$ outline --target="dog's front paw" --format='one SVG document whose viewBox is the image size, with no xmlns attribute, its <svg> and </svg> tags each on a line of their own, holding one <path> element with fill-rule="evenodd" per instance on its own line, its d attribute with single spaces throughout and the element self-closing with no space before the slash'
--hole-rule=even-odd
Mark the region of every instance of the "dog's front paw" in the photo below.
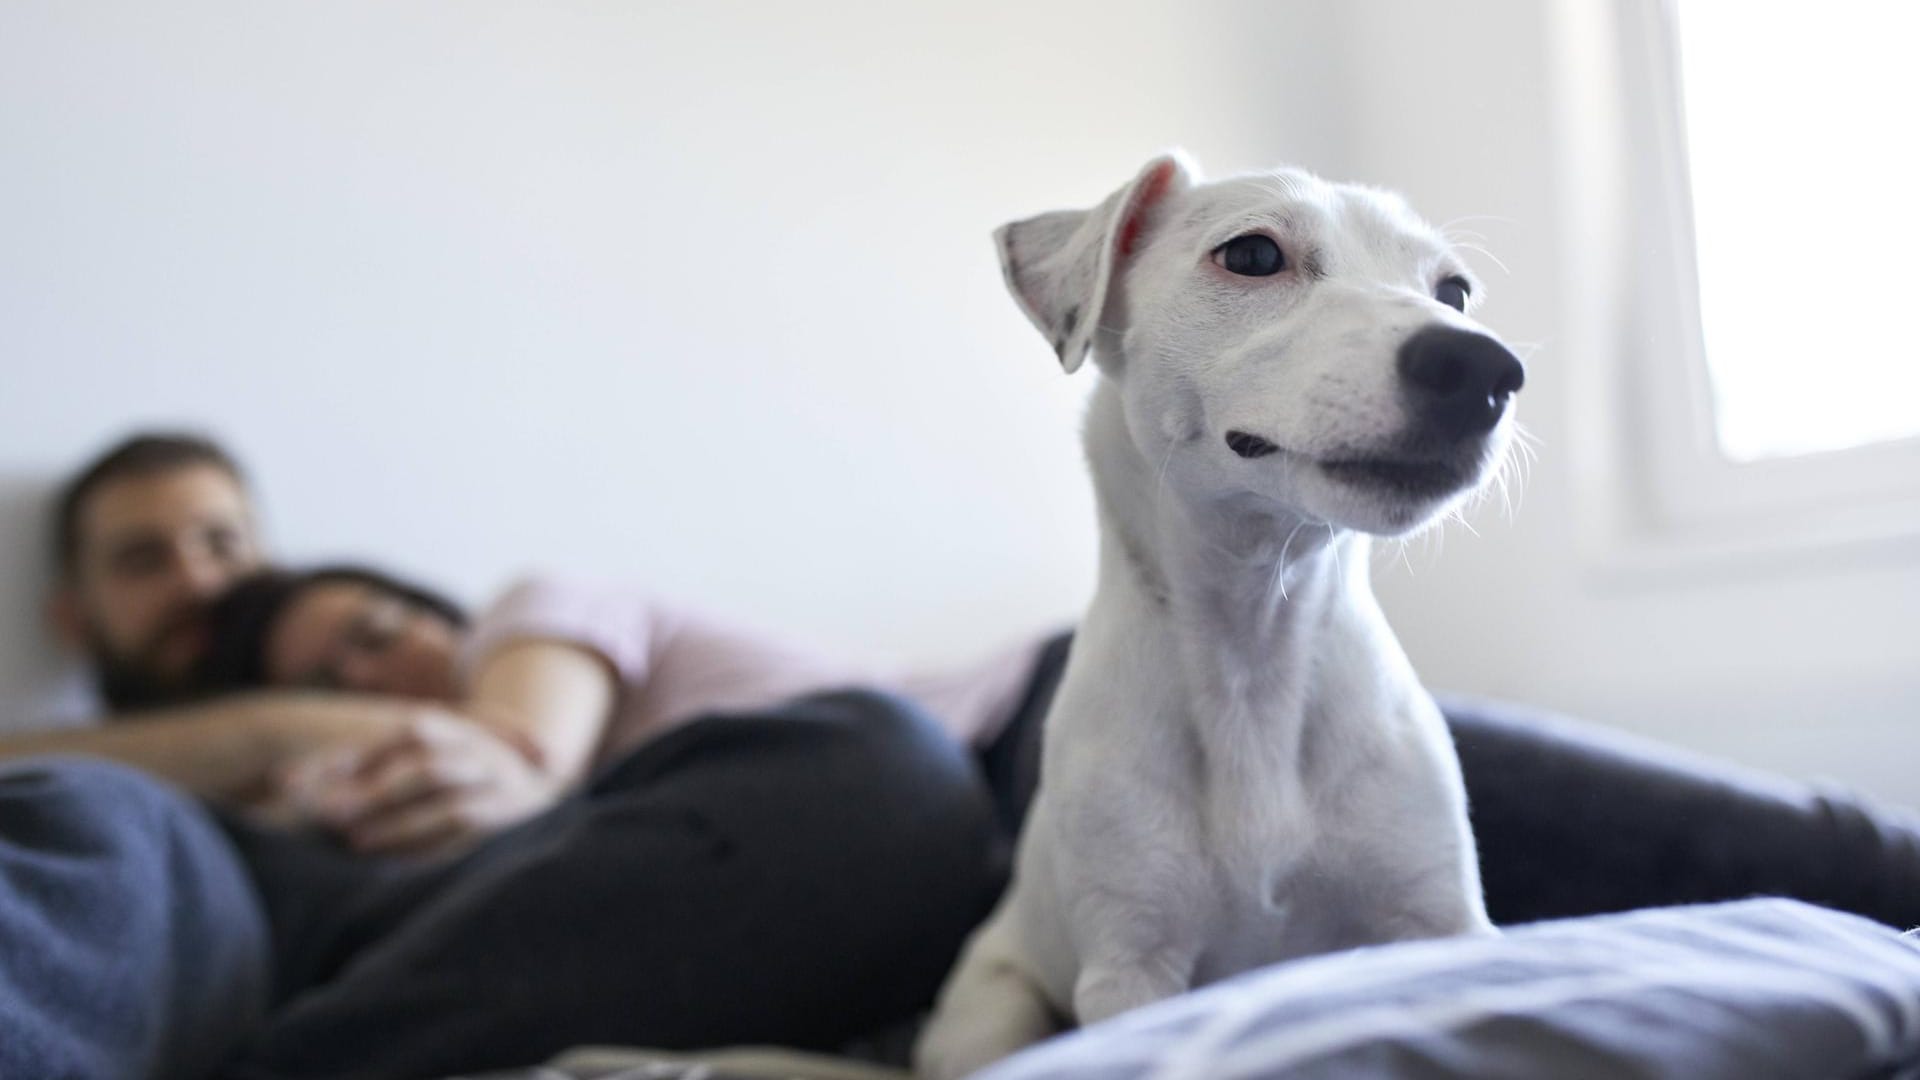
<svg viewBox="0 0 1920 1080">
<path fill-rule="evenodd" d="M 1036 983 L 1014 964 L 993 958 L 991 949 L 973 949 L 964 957 L 914 1048 L 914 1071 L 921 1080 L 960 1080 L 1055 1033 L 1056 1017 Z"/>
<path fill-rule="evenodd" d="M 913 1070 L 916 1080 L 960 1080 L 988 1062 L 970 1061 L 961 1048 L 954 1045 L 947 1039 L 923 1039 L 915 1048 L 913 1056 Z"/>
<path fill-rule="evenodd" d="M 1168 971 L 1157 972 L 1146 966 L 1104 966 L 1084 968 L 1075 984 L 1074 1008 L 1077 1019 L 1083 1025 L 1093 1024 L 1127 1011 L 1172 997 L 1189 989 L 1188 981 L 1184 976 Z"/>
<path fill-rule="evenodd" d="M 914 1048 L 913 1067 L 916 1080 L 962 1080 L 1029 1045 L 1044 1035 L 1031 1030 L 1015 1030 L 1010 1023 L 1014 1018 L 1008 1015 L 976 1015 L 966 1017 L 936 1016 Z"/>
</svg>

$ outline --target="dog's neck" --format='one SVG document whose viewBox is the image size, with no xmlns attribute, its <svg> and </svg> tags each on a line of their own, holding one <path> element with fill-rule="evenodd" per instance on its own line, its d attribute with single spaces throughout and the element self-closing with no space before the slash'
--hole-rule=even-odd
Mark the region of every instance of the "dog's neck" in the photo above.
<svg viewBox="0 0 1920 1080">
<path fill-rule="evenodd" d="M 1128 429 L 1118 385 L 1104 378 L 1090 405 L 1086 436 L 1097 502 L 1104 522 L 1100 588 L 1130 591 L 1141 601 L 1161 608 L 1183 641 L 1205 642 L 1204 656 L 1183 649 L 1183 666 L 1197 681 L 1222 687 L 1245 685 L 1235 696 L 1268 697 L 1258 684 L 1304 692 L 1307 647 L 1332 619 L 1375 612 L 1368 575 L 1369 543 L 1366 536 L 1253 500 L 1197 502 L 1183 497 L 1161 474 L 1162 463 L 1147 461 Z"/>
</svg>

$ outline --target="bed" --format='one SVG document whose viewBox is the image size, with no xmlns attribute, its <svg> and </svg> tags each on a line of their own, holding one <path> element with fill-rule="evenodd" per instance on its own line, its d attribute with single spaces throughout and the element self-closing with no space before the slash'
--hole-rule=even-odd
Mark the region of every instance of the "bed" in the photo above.
<svg viewBox="0 0 1920 1080">
<path fill-rule="evenodd" d="M 1920 1079 L 1920 942 L 1872 921 L 1791 900 L 1764 899 L 1543 922 L 1493 937 L 1399 944 L 1319 957 L 1260 970 L 1041 1044 L 980 1074 L 977 1080 L 1319 1080 L 1502 1080 L 1652 1078 L 1699 1080 Z M 495 1074 L 503 1080 L 876 1080 L 905 1074 L 851 1062 L 763 1052 L 682 1057 L 605 1049 L 580 1052 L 541 1069 Z"/>
</svg>

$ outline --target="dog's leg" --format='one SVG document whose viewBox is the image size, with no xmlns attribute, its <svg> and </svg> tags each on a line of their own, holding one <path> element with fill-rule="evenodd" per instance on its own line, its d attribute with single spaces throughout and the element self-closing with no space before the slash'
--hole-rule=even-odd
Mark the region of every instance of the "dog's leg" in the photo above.
<svg viewBox="0 0 1920 1080">
<path fill-rule="evenodd" d="M 1383 851 L 1374 859 L 1354 862 L 1355 880 L 1375 882 L 1370 890 L 1340 898 L 1338 903 L 1359 926 L 1365 927 L 1364 940 L 1371 942 L 1405 941 L 1468 935 L 1491 935 L 1497 933 L 1486 912 L 1470 834 L 1462 817 L 1452 835 L 1428 836 L 1423 852 L 1401 851 L 1396 858 Z"/>
<path fill-rule="evenodd" d="M 1356 816 L 1349 821 L 1362 827 L 1347 845 L 1347 880 L 1375 883 L 1373 888 L 1340 898 L 1336 905 L 1371 930 L 1372 940 L 1384 942 L 1495 933 L 1485 908 L 1477 857 L 1457 763 L 1437 710 L 1419 707 L 1419 700 L 1412 721 L 1426 730 L 1427 738 L 1412 744 L 1422 751 L 1403 765 L 1393 783 L 1395 791 L 1414 797 L 1414 806 L 1426 808 L 1409 813 L 1384 812 L 1363 823 Z"/>
<path fill-rule="evenodd" d="M 1163 955 L 1156 957 L 1112 958 L 1083 967 L 1074 989 L 1074 1010 L 1080 1025 L 1090 1025 L 1131 1010 L 1172 997 L 1189 989 L 1193 964 L 1193 957 Z"/>
<path fill-rule="evenodd" d="M 1155 897 L 1127 897 L 1117 889 L 1102 890 L 1100 904 L 1084 904 L 1080 911 L 1080 970 L 1073 989 L 1073 1007 L 1076 1020 L 1084 1026 L 1188 991 L 1205 937 L 1198 921 L 1199 901 L 1186 890 L 1170 886 Z"/>
<path fill-rule="evenodd" d="M 915 1073 L 924 1080 L 958 1080 L 1055 1033 L 1059 1025 L 1041 987 L 1018 961 L 1018 954 L 1011 950 L 1005 918 L 998 914 L 968 944 L 914 1050 Z"/>
<path fill-rule="evenodd" d="M 1499 933 L 1486 914 L 1477 878 L 1465 881 L 1455 868 L 1444 867 L 1434 875 L 1435 883 L 1406 891 L 1408 899 L 1382 916 L 1380 941 L 1404 941 L 1454 936 L 1493 935 Z"/>
<path fill-rule="evenodd" d="M 1214 879 L 1196 806 L 1202 797 L 1191 780 L 1194 763 L 1166 732 L 1179 729 L 1175 723 L 1157 724 L 1158 744 L 1176 744 L 1146 764 L 1135 763 L 1123 791 L 1109 790 L 1113 775 L 1078 775 L 1079 784 L 1058 793 L 1072 802 L 1058 817 L 1086 842 L 1057 845 L 1052 851 L 1061 894 L 1073 899 L 1064 913 L 1078 965 L 1071 991 L 1073 1017 L 1083 1026 L 1188 991 L 1210 928 Z"/>
</svg>

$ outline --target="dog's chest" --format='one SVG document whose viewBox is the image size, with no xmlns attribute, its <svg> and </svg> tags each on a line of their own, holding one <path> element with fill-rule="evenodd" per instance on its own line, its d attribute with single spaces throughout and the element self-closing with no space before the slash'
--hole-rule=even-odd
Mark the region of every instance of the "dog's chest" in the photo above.
<svg viewBox="0 0 1920 1080">
<path fill-rule="evenodd" d="M 1312 795 L 1312 781 L 1299 752 L 1301 738 L 1299 708 L 1291 702 L 1273 703 L 1216 698 L 1202 737 L 1202 788 L 1200 801 L 1206 850 L 1223 881 L 1236 892 L 1261 891 L 1263 882 L 1288 876 L 1314 844 L 1320 828 Z"/>
<path fill-rule="evenodd" d="M 1338 914 L 1323 901 L 1326 887 L 1344 877 L 1337 854 L 1338 841 L 1313 802 L 1298 791 L 1246 791 L 1233 798 L 1218 793 L 1212 801 L 1208 859 L 1214 880 L 1214 904 L 1205 938 L 1209 944 L 1198 961 L 1197 982 L 1202 983 L 1279 960 L 1325 951 L 1339 935 Z"/>
<path fill-rule="evenodd" d="M 1335 947 L 1349 934 L 1339 890 L 1355 884 L 1351 860 L 1370 840 L 1359 830 L 1343 793 L 1349 785 L 1388 782 L 1393 769 L 1361 725 L 1347 724 L 1306 701 L 1282 699 L 1245 704 L 1241 713 L 1224 708 L 1207 756 L 1204 836 L 1217 905 L 1205 967 L 1219 966 L 1221 974 Z"/>
<path fill-rule="evenodd" d="M 1322 808 L 1304 800 L 1288 799 L 1289 812 L 1277 815 L 1250 806 L 1240 819 L 1244 828 L 1212 853 L 1211 866 L 1215 881 L 1213 908 L 1204 938 L 1207 943 L 1196 963 L 1196 986 L 1261 966 L 1365 943 L 1377 937 L 1366 926 L 1364 894 L 1380 886 L 1353 857 L 1353 846 L 1367 840 L 1350 834 Z"/>
</svg>

